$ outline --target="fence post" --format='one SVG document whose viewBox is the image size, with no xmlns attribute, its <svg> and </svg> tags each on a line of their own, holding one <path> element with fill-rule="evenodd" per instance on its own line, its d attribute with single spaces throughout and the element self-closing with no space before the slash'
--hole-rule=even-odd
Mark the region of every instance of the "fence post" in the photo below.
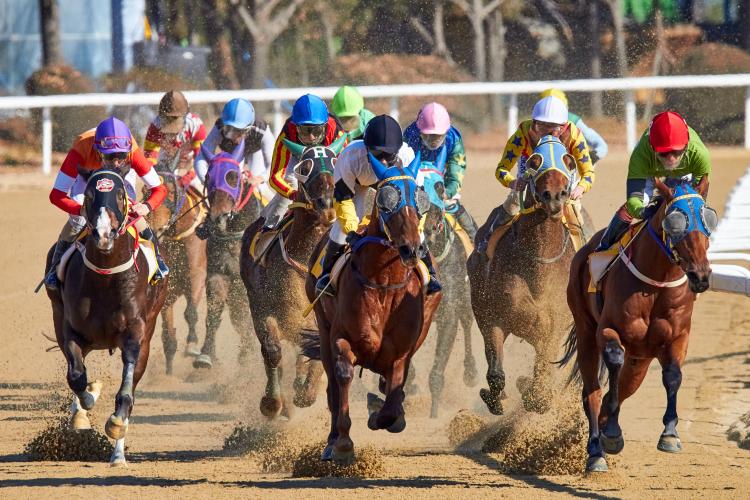
<svg viewBox="0 0 750 500">
<path fill-rule="evenodd" d="M 518 126 L 518 111 L 517 94 L 510 94 L 510 99 L 508 111 L 508 128 L 507 135 L 509 136 L 513 134 L 516 130 Z"/>
<path fill-rule="evenodd" d="M 45 106 L 42 110 L 42 167 L 43 173 L 47 175 L 51 173 L 52 153 L 52 128 L 51 109 Z"/>
<path fill-rule="evenodd" d="M 280 134 L 283 123 L 283 118 L 281 112 L 281 101 L 277 100 L 273 100 L 273 123 L 274 135 L 277 136 Z"/>
<path fill-rule="evenodd" d="M 399 119 L 399 101 L 398 96 L 392 96 L 390 102 L 390 116 L 392 116 L 398 123 Z"/>
<path fill-rule="evenodd" d="M 628 152 L 632 152 L 636 145 L 636 128 L 637 124 L 636 111 L 636 107 L 634 99 L 634 92 L 629 90 L 625 92 L 626 122 L 626 128 Z"/>
<path fill-rule="evenodd" d="M 745 107 L 745 149 L 750 149 L 750 86 L 748 86 L 746 90 Z"/>
</svg>

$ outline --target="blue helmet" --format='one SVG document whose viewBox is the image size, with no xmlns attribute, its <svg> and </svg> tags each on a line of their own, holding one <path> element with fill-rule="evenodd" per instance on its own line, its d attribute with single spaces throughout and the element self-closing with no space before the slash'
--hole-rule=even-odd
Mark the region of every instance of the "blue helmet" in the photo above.
<svg viewBox="0 0 750 500">
<path fill-rule="evenodd" d="M 297 125 L 318 125 L 327 123 L 328 119 L 328 109 L 325 103 L 320 97 L 310 94 L 305 94 L 296 101 L 293 107 L 292 114 L 292 121 Z"/>
<path fill-rule="evenodd" d="M 247 99 L 235 98 L 226 103 L 221 114 L 221 120 L 223 124 L 239 129 L 246 129 L 255 121 L 255 112 L 253 106 Z"/>
</svg>

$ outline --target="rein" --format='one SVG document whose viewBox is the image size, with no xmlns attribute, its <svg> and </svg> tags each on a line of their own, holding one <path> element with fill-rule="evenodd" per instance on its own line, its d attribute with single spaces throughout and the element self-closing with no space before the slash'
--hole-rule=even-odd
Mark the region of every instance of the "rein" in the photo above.
<svg viewBox="0 0 750 500">
<path fill-rule="evenodd" d="M 387 291 L 400 289 L 406 286 L 409 282 L 413 274 L 413 268 L 407 268 L 407 273 L 405 279 L 398 283 L 387 285 L 372 282 L 367 277 L 363 275 L 353 259 L 351 261 L 351 268 L 357 279 L 358 283 L 366 288 Z M 351 251 L 354 256 L 364 245 L 371 244 L 379 244 L 387 248 L 393 248 L 393 244 L 388 240 L 384 238 L 372 236 L 365 236 L 358 240 L 352 247 Z"/>
<path fill-rule="evenodd" d="M 563 244 L 561 252 L 557 256 L 550 258 L 535 257 L 535 261 L 545 264 L 551 264 L 556 262 L 560 260 L 566 253 L 570 243 L 571 239 L 570 233 L 567 229 L 564 224 L 561 224 L 563 233 Z"/>
</svg>

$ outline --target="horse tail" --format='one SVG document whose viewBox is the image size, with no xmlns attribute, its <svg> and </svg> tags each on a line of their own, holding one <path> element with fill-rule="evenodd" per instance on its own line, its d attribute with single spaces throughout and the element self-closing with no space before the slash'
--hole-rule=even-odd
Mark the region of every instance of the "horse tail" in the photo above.
<svg viewBox="0 0 750 500">
<path fill-rule="evenodd" d="M 300 347 L 303 355 L 312 360 L 321 360 L 321 344 L 319 332 L 316 330 L 303 329 L 301 333 Z"/>
<path fill-rule="evenodd" d="M 573 358 L 577 353 L 577 339 L 575 323 L 573 323 L 567 338 L 564 343 L 564 353 L 562 358 L 555 363 L 561 368 L 565 367 Z M 571 373 L 566 384 L 569 385 L 572 383 L 578 384 L 582 382 L 580 371 L 578 365 L 577 355 Z"/>
</svg>

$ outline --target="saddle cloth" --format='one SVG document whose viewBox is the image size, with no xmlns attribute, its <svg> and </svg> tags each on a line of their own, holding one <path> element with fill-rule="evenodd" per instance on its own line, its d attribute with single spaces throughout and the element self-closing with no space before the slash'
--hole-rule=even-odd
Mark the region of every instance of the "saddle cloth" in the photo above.
<svg viewBox="0 0 750 500">
<path fill-rule="evenodd" d="M 280 233 L 290 226 L 293 221 L 293 216 L 290 215 L 281 221 L 281 222 L 275 229 L 264 231 L 257 231 L 251 242 L 248 252 L 253 261 L 257 262 L 262 259 L 261 264 L 265 264 L 265 255 L 275 240 L 277 240 Z"/>
<path fill-rule="evenodd" d="M 471 255 L 474 249 L 473 243 L 467 232 L 458 223 L 455 217 L 451 214 L 446 213 L 445 218 L 448 223 L 458 237 L 462 244 L 467 255 Z"/>
<path fill-rule="evenodd" d="M 588 258 L 590 280 L 588 288 L 588 293 L 596 293 L 598 285 L 606 274 L 620 258 L 620 250 L 628 247 L 635 237 L 645 226 L 643 221 L 637 224 L 631 225 L 629 229 L 625 233 L 614 245 L 603 251 L 591 253 Z"/>
</svg>

